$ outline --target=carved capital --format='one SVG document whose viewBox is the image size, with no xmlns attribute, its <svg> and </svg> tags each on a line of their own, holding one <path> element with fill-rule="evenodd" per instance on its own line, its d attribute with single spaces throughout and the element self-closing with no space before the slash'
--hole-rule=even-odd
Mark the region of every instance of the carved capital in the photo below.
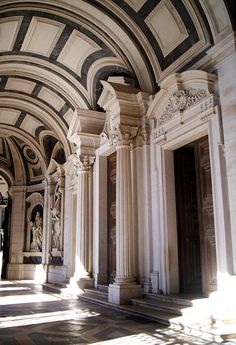
<svg viewBox="0 0 236 345">
<path fill-rule="evenodd" d="M 79 171 L 89 171 L 91 168 L 95 160 L 95 158 L 94 156 L 82 155 L 75 155 L 74 159 L 73 160 L 75 166 L 78 170 Z"/>
<path fill-rule="evenodd" d="M 149 145 L 150 143 L 150 126 L 147 124 L 145 124 L 140 127 L 140 136 L 142 145 Z"/>
<path fill-rule="evenodd" d="M 203 89 L 198 89 L 190 88 L 188 89 L 184 89 L 178 90 L 173 93 L 169 99 L 167 106 L 158 121 L 159 127 L 173 118 L 175 113 L 179 111 L 183 111 L 207 96 L 207 90 Z"/>
<path fill-rule="evenodd" d="M 138 131 L 138 127 L 133 127 L 129 126 L 119 125 L 111 130 L 109 134 L 110 141 L 111 139 L 113 144 L 113 145 L 117 146 L 126 145 L 130 145 L 130 144 L 132 141 L 137 135 Z"/>
</svg>

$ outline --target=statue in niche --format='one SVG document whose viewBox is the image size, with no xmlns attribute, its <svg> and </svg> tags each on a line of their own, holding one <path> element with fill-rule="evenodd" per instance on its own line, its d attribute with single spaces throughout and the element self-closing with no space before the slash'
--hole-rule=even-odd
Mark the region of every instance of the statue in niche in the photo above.
<svg viewBox="0 0 236 345">
<path fill-rule="evenodd" d="M 58 189 L 56 193 L 56 196 L 54 206 L 51 210 L 52 214 L 52 248 L 54 248 L 58 250 L 60 249 L 60 245 L 61 229 L 61 191 Z"/>
<path fill-rule="evenodd" d="M 31 251 L 41 251 L 42 249 L 42 233 L 43 235 L 42 227 L 43 221 L 39 211 L 37 211 L 35 216 L 35 220 L 30 222 L 30 226 L 32 235 L 32 241 L 30 247 Z"/>
</svg>

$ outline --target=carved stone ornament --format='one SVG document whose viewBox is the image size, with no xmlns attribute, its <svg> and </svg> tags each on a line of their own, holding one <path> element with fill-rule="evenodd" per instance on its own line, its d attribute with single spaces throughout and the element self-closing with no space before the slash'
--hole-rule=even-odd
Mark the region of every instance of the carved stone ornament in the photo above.
<svg viewBox="0 0 236 345">
<path fill-rule="evenodd" d="M 103 129 L 100 135 L 101 140 L 108 140 L 109 138 L 109 134 L 107 120 L 104 125 Z"/>
<path fill-rule="evenodd" d="M 150 143 L 150 126 L 147 124 L 145 124 L 140 127 L 140 132 L 141 140 L 143 145 L 149 145 Z"/>
<path fill-rule="evenodd" d="M 162 125 L 172 119 L 177 111 L 183 111 L 207 96 L 207 91 L 203 89 L 196 89 L 190 88 L 188 89 L 184 89 L 175 91 L 169 99 L 168 104 L 164 112 L 161 116 L 158 121 L 159 125 Z"/>
<path fill-rule="evenodd" d="M 109 134 L 110 141 L 111 139 L 113 144 L 113 145 L 118 146 L 124 145 L 128 145 L 132 142 L 133 138 L 137 136 L 138 131 L 138 127 L 133 127 L 129 126 L 119 125 L 111 130 Z"/>
<path fill-rule="evenodd" d="M 89 171 L 91 168 L 95 160 L 95 157 L 93 156 L 83 155 L 79 155 L 78 157 L 76 154 L 73 160 L 74 164 L 78 170 L 79 171 Z"/>
</svg>

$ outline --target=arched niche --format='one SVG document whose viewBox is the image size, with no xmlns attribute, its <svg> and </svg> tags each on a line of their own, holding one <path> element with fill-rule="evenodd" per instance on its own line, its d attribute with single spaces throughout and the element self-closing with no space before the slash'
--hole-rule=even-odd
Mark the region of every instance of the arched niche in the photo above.
<svg viewBox="0 0 236 345">
<path fill-rule="evenodd" d="M 43 197 L 40 193 L 36 192 L 30 195 L 26 200 L 28 204 L 26 220 L 27 222 L 26 228 L 25 245 L 25 251 L 28 252 L 41 252 L 42 250 L 42 237 L 41 240 L 41 244 L 39 243 L 34 243 L 34 231 L 38 231 L 39 230 L 34 228 L 38 226 L 42 227 L 41 228 L 41 231 L 43 231 L 43 225 L 42 221 L 43 217 Z M 41 219 L 40 223 L 39 221 L 39 216 Z M 43 236 L 43 234 L 40 235 Z"/>
<path fill-rule="evenodd" d="M 216 245 L 216 274 L 218 278 L 220 273 L 231 272 L 232 262 L 232 256 L 231 239 L 228 233 L 228 210 L 227 185 L 225 177 L 225 161 L 223 151 L 223 133 L 217 87 L 217 76 L 201 71 L 195 70 L 181 73 L 174 73 L 160 83 L 160 90 L 155 96 L 149 108 L 147 115 L 154 123 L 152 134 L 153 138 L 153 156 L 156 172 L 153 177 L 156 188 L 153 192 L 157 207 L 153 212 L 154 222 L 157 224 L 154 235 L 156 246 L 153 251 L 157 253 L 154 259 L 154 269 L 160 273 L 160 288 L 166 293 L 178 293 L 180 284 L 177 226 L 176 186 L 174 156 L 174 151 L 206 136 L 209 143 L 209 153 L 213 202 L 215 239 Z M 207 293 L 203 287 L 203 293 Z"/>
</svg>

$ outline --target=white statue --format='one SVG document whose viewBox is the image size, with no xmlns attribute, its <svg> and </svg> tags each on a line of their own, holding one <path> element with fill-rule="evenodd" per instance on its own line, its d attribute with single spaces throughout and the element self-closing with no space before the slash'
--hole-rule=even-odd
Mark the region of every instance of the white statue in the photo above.
<svg viewBox="0 0 236 345">
<path fill-rule="evenodd" d="M 42 249 L 42 232 L 43 234 L 42 227 L 43 221 L 39 211 L 36 212 L 35 220 L 33 223 L 31 220 L 30 224 L 32 235 L 32 240 L 31 245 L 30 247 L 32 251 L 41 251 Z"/>
<path fill-rule="evenodd" d="M 52 210 L 52 248 L 60 249 L 60 245 L 61 227 L 61 219 L 60 221 L 61 213 L 61 193 L 58 189 L 58 191 L 56 194 L 56 202 L 55 200 L 54 206 Z"/>
</svg>

